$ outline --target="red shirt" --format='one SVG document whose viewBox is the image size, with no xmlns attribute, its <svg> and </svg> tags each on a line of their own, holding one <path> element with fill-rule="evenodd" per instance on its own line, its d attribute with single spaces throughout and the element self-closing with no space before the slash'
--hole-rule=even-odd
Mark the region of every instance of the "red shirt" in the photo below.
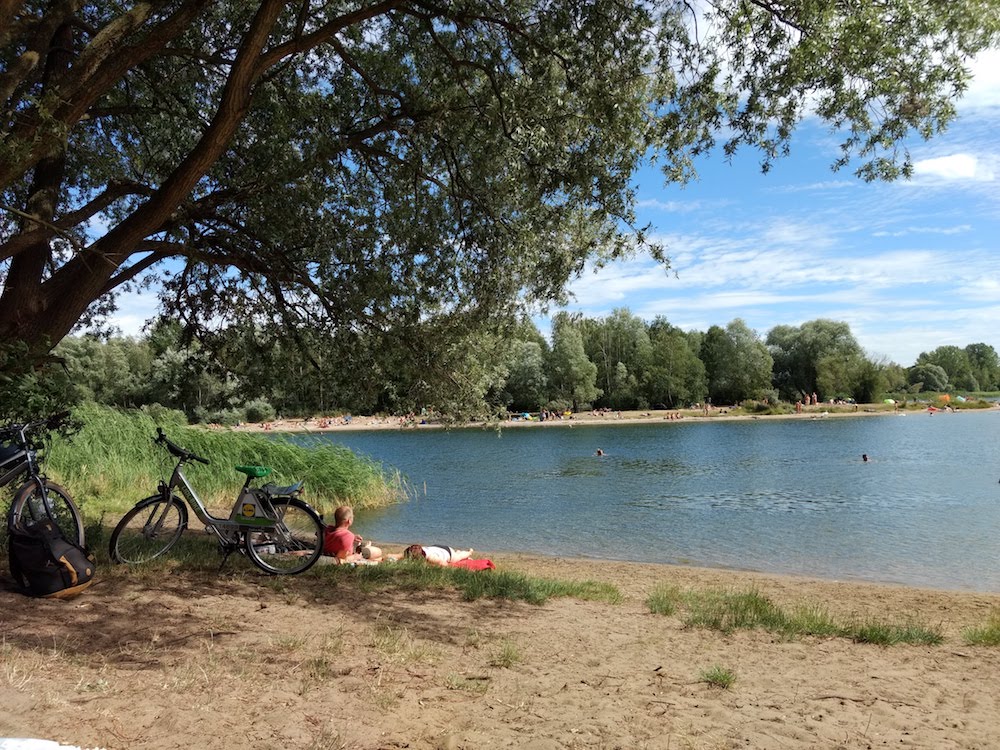
<svg viewBox="0 0 1000 750">
<path fill-rule="evenodd" d="M 324 536 L 324 546 L 323 550 L 324 554 L 338 557 L 342 559 L 354 552 L 355 536 L 347 527 L 335 527 L 327 526 Z"/>
</svg>

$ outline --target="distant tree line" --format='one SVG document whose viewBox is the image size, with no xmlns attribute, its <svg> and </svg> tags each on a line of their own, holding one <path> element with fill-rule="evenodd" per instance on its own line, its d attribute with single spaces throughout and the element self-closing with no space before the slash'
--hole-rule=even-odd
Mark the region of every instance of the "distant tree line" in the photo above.
<svg viewBox="0 0 1000 750">
<path fill-rule="evenodd" d="M 333 342 L 264 340 L 247 330 L 224 332 L 209 344 L 187 338 L 180 324 L 161 321 L 143 338 L 67 337 L 55 351 L 62 361 L 63 387 L 71 401 L 90 400 L 109 405 L 136 407 L 155 404 L 184 411 L 193 421 L 234 422 L 345 412 L 402 414 L 428 408 L 458 420 L 517 410 L 607 408 L 619 410 L 687 407 L 693 404 L 735 405 L 750 401 L 771 404 L 811 399 L 876 402 L 886 395 L 954 390 L 969 392 L 1000 390 L 1000 359 L 991 345 L 944 346 L 921 354 L 910 368 L 866 355 L 845 323 L 817 318 L 798 326 L 776 326 L 762 338 L 740 319 L 703 331 L 683 331 L 660 316 L 648 323 L 622 308 L 599 320 L 561 312 L 554 317 L 550 341 L 528 320 L 502 332 L 470 334 L 462 344 L 415 357 L 388 346 L 366 348 L 364 339 L 353 344 L 370 359 L 370 377 L 359 381 L 339 374 Z"/>
</svg>

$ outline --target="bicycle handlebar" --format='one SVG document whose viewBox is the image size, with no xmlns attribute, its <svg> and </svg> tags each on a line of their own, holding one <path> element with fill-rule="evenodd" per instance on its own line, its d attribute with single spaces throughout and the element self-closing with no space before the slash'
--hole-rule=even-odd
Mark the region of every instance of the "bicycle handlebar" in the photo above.
<svg viewBox="0 0 1000 750">
<path fill-rule="evenodd" d="M 72 412 L 65 410 L 54 414 L 42 419 L 35 420 L 22 424 L 10 423 L 0 428 L 0 435 L 20 435 L 20 439 L 25 440 L 27 435 L 38 431 L 42 429 L 46 431 L 52 431 L 63 425 L 69 417 Z"/>
<path fill-rule="evenodd" d="M 191 460 L 197 461 L 209 466 L 211 461 L 177 445 L 167 438 L 161 427 L 157 427 L 157 435 L 154 439 L 154 443 L 161 444 L 165 446 L 170 453 L 182 461 Z"/>
</svg>

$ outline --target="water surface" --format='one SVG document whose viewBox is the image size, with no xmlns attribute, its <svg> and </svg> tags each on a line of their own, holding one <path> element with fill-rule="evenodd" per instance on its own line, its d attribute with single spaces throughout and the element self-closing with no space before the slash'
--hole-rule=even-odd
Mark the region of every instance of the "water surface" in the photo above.
<svg viewBox="0 0 1000 750">
<path fill-rule="evenodd" d="M 403 472 L 416 492 L 410 501 L 387 510 L 358 514 L 354 527 L 368 538 L 402 543 L 419 542 L 578 557 L 715 566 L 832 578 L 884 581 L 941 588 L 1000 591 L 1000 411 L 964 413 L 923 413 L 847 418 L 521 427 L 502 430 L 336 432 L 299 438 L 338 442 Z"/>
</svg>

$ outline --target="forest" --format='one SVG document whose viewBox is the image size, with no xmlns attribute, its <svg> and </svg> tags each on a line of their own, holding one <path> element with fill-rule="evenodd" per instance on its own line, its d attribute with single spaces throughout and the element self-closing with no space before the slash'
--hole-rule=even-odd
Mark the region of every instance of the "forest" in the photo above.
<svg viewBox="0 0 1000 750">
<path fill-rule="evenodd" d="M 599 320 L 562 312 L 554 316 L 550 341 L 528 320 L 500 335 L 475 334 L 455 349 L 449 362 L 427 362 L 425 368 L 406 366 L 397 351 L 370 349 L 371 377 L 359 380 L 343 377 L 334 361 L 301 354 L 294 345 L 265 347 L 240 333 L 211 348 L 185 337 L 179 324 L 161 320 L 142 338 L 70 336 L 56 348 L 60 386 L 72 401 L 90 401 L 117 407 L 161 406 L 183 411 L 191 421 L 225 424 L 267 421 L 276 418 L 339 414 L 403 414 L 430 410 L 449 420 L 479 419 L 513 412 L 547 410 L 681 408 L 697 404 L 790 403 L 816 395 L 821 401 L 876 402 L 886 397 L 948 392 L 971 394 L 1000 390 L 1000 358 L 990 344 L 945 345 L 921 354 L 909 367 L 866 355 L 846 323 L 818 318 L 798 326 L 778 325 L 762 336 L 739 319 L 701 331 L 683 331 L 661 318 L 648 322 L 621 308 Z M 447 377 L 429 373 L 447 367 Z"/>
<path fill-rule="evenodd" d="M 456 420 L 511 409 L 666 406 L 812 396 L 868 400 L 895 389 L 996 388 L 996 353 L 987 346 L 941 347 L 906 369 L 866 357 L 843 324 L 819 320 L 758 335 L 739 320 L 701 332 L 681 332 L 664 320 L 641 321 L 622 310 L 601 321 L 558 314 L 545 336 L 524 320 L 566 306 L 569 286 L 587 268 L 645 252 L 670 269 L 669 248 L 655 239 L 667 228 L 644 226 L 637 219 L 637 174 L 655 166 L 665 186 L 691 184 L 703 159 L 751 152 L 765 173 L 789 152 L 795 131 L 806 120 L 830 128 L 830 167 L 865 181 L 907 179 L 915 171 L 909 144 L 942 133 L 955 118 L 977 55 L 1000 42 L 1000 11 L 995 0 L 780 3 L 767 0 L 545 0 L 433 2 L 426 0 L 172 0 L 154 3 L 0 1 L 0 418 L 87 398 L 115 405 L 167 404 L 198 420 L 226 421 L 263 413 L 405 412 L 429 407 Z M 78 338 L 73 332 L 109 330 L 123 293 L 157 293 L 164 319 L 139 340 Z"/>
</svg>

